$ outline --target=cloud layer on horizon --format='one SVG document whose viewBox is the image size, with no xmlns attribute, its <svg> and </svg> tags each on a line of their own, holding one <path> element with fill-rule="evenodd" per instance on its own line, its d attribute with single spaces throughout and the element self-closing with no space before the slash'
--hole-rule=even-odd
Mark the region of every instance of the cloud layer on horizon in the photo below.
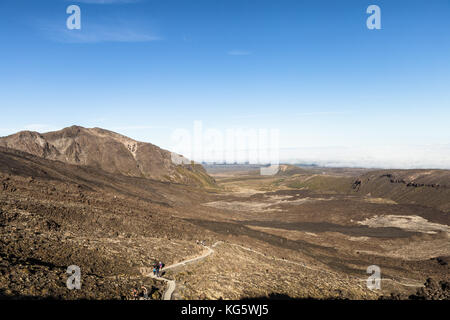
<svg viewBox="0 0 450 320">
<path fill-rule="evenodd" d="M 373 168 L 396 169 L 450 169 L 450 144 L 431 144 L 429 145 L 396 145 L 374 146 L 356 146 L 352 147 L 346 146 L 282 148 L 278 150 L 280 163 L 301 164 L 312 164 L 327 167 L 354 167 Z M 135 139 L 136 131 L 160 130 L 173 131 L 173 128 L 162 126 L 130 125 L 132 126 L 114 126 L 112 127 L 104 126 L 105 129 L 117 132 Z M 46 124 L 29 124 L 19 128 L 0 128 L 0 136 L 10 135 L 22 130 L 26 130 L 42 132 L 54 131 L 62 129 L 62 128 Z M 171 151 L 176 151 L 173 147 L 164 145 L 161 141 L 150 141 L 151 139 L 140 138 L 139 141 L 152 143 Z M 198 159 L 189 154 L 182 155 L 199 162 L 222 162 L 226 157 L 222 159 L 214 159 L 210 158 Z M 217 153 L 226 155 L 230 151 L 223 149 Z"/>
<path fill-rule="evenodd" d="M 355 147 L 304 148 L 280 149 L 280 158 L 281 162 L 295 164 L 313 164 L 326 167 L 352 167 L 375 168 L 398 169 L 450 169 L 450 144 L 432 144 L 428 145 L 395 145 Z"/>
</svg>

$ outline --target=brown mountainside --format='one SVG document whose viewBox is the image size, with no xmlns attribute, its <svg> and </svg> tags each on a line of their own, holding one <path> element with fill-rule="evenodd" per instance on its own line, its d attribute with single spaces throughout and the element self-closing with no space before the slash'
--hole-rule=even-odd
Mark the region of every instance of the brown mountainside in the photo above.
<svg viewBox="0 0 450 320">
<path fill-rule="evenodd" d="M 98 128 L 86 128 L 78 126 L 73 126 L 58 131 L 43 133 L 23 131 L 0 139 L 0 146 L 18 150 L 40 157 L 51 160 L 58 160 L 66 163 L 94 167 L 112 173 L 116 173 L 133 177 L 141 177 L 192 185 L 207 186 L 213 186 L 215 183 L 200 164 L 186 164 L 178 165 L 173 163 L 171 159 L 171 153 L 152 144 L 137 141 L 114 132 Z"/>
<path fill-rule="evenodd" d="M 383 197 L 391 199 L 399 203 L 425 205 L 423 206 L 433 207 L 445 212 L 450 212 L 450 170 L 381 170 L 371 171 L 361 176 L 355 180 L 351 188 L 355 192 L 378 197 Z"/>
</svg>

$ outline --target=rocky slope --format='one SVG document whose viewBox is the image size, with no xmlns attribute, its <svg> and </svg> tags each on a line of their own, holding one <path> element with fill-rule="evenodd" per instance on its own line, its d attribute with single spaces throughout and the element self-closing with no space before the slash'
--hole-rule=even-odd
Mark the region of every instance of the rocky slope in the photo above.
<svg viewBox="0 0 450 320">
<path fill-rule="evenodd" d="M 448 263 L 448 239 L 446 234 L 424 234 L 392 228 L 362 226 L 356 222 L 379 215 L 419 215 L 435 223 L 450 225 L 446 213 L 421 206 L 367 202 L 369 197 L 302 189 L 281 189 L 262 193 L 234 193 L 107 172 L 91 166 L 76 165 L 47 159 L 9 148 L 0 147 L 0 299 L 131 299 L 131 289 L 145 286 L 153 299 L 159 299 L 165 289 L 163 282 L 143 276 L 142 270 L 158 260 L 170 265 L 201 255 L 204 247 L 195 244 L 200 238 L 210 245 L 222 241 L 213 254 L 197 264 L 184 266 L 178 270 L 171 269 L 164 277 L 176 281 L 175 299 L 231 299 L 269 297 L 337 299 L 377 299 L 381 294 L 390 299 L 424 298 L 448 299 L 449 268 Z M 365 287 L 366 267 L 373 264 L 382 266 L 384 279 L 381 292 L 373 292 Z M 81 268 L 82 290 L 68 290 L 66 268 L 75 264 Z M 249 181 L 234 181 L 246 190 L 269 183 L 279 177 L 243 177 Z M 416 288 L 429 278 L 435 281 L 416 294 Z M 254 210 L 252 206 L 263 203 L 276 210 Z M 226 203 L 228 207 L 213 207 L 210 203 Z M 351 189 L 351 180 L 345 190 Z"/>
<path fill-rule="evenodd" d="M 0 299 L 131 299 L 131 289 L 146 286 L 153 300 L 160 297 L 164 284 L 140 274 L 139 269 L 160 260 L 168 264 L 174 263 L 187 256 L 196 254 L 201 251 L 194 239 L 207 238 L 206 232 L 174 216 L 178 207 L 184 208 L 208 191 L 203 188 L 111 173 L 87 166 L 73 165 L 36 156 L 17 150 L 0 147 Z M 69 265 L 76 265 L 81 268 L 82 290 L 67 290 L 66 283 L 68 276 L 66 270 Z"/>
<path fill-rule="evenodd" d="M 192 164 L 183 157 L 183 164 L 177 164 L 172 161 L 170 152 L 149 143 L 139 142 L 114 132 L 98 128 L 85 128 L 78 126 L 73 126 L 54 132 L 42 133 L 27 131 L 23 131 L 0 139 L 0 146 L 23 151 L 42 158 L 61 161 L 66 163 L 94 167 L 112 173 L 119 173 L 127 176 L 148 178 L 163 181 L 167 181 L 191 185 L 208 186 L 214 186 L 215 182 L 206 172 L 200 164 Z"/>
<path fill-rule="evenodd" d="M 355 180 L 352 186 L 352 191 L 359 194 L 370 195 L 374 197 L 389 198 L 399 203 L 408 204 L 416 204 L 435 208 L 445 212 L 450 212 L 450 170 L 378 170 L 376 171 L 371 171 L 361 176 Z"/>
</svg>

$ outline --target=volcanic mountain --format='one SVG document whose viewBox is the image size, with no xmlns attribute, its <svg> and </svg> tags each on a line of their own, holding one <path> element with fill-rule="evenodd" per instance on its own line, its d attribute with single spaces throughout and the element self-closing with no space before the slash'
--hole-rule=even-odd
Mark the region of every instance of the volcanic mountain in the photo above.
<svg viewBox="0 0 450 320">
<path fill-rule="evenodd" d="M 0 138 L 0 146 L 18 150 L 40 157 L 51 160 L 58 160 L 66 163 L 94 167 L 112 173 L 116 173 L 133 177 L 141 177 L 163 181 L 202 186 L 211 186 L 215 184 L 214 179 L 209 176 L 201 165 L 190 162 L 185 158 L 179 157 L 182 161 L 172 162 L 172 153 L 149 143 L 140 142 L 114 132 L 99 128 L 86 128 L 78 126 L 72 126 L 58 131 L 43 133 L 28 131 L 22 131 L 9 136 Z"/>
</svg>

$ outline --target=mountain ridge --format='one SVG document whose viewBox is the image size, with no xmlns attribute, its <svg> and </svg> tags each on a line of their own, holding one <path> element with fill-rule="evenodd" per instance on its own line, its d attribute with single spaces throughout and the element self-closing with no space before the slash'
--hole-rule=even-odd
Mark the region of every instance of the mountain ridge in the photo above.
<svg viewBox="0 0 450 320">
<path fill-rule="evenodd" d="M 4 137 L 0 137 L 0 146 L 25 152 L 45 159 L 62 161 L 66 163 L 94 167 L 112 173 L 116 173 L 134 177 L 142 177 L 156 180 L 209 187 L 215 186 L 215 180 L 209 176 L 201 165 L 189 161 L 185 158 L 181 157 L 183 161 L 179 164 L 172 161 L 172 153 L 153 144 L 138 141 L 115 132 L 100 128 L 86 128 L 74 125 L 60 130 L 43 133 L 32 131 L 23 131 Z"/>
</svg>

